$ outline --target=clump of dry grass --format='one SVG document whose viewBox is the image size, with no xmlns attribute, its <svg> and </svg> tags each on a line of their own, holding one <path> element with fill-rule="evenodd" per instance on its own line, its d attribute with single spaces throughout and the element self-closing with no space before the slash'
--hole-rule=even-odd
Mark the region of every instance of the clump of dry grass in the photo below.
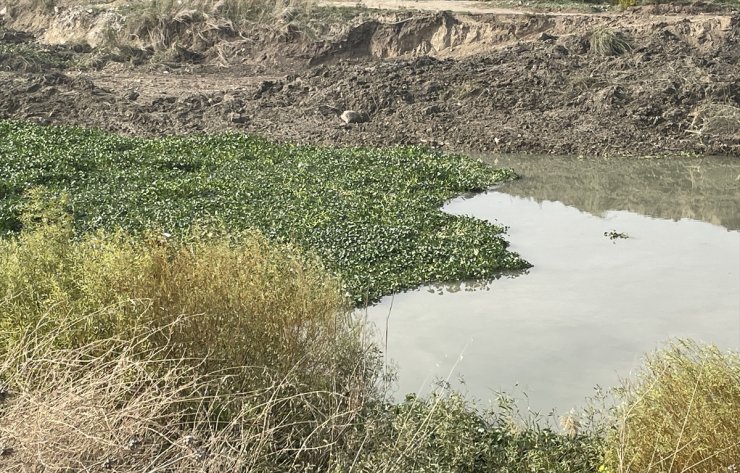
<svg viewBox="0 0 740 473">
<path fill-rule="evenodd" d="M 307 471 L 328 463 L 334 451 L 343 446 L 342 434 L 353 427 L 362 404 L 348 402 L 348 396 L 340 391 L 316 390 L 301 384 L 292 375 L 274 379 L 271 385 L 236 392 L 231 389 L 229 378 L 242 376 L 241 367 L 204 374 L 192 360 L 168 358 L 166 348 L 147 348 L 146 336 L 135 341 L 103 339 L 75 348 L 57 348 L 50 337 L 63 334 L 64 327 L 42 335 L 30 330 L 7 351 L 0 368 L 0 379 L 8 389 L 0 404 L 0 471 L 96 471 L 141 472 L 264 471 Z"/>
<path fill-rule="evenodd" d="M 21 471 L 28 467 L 45 471 L 267 471 L 307 471 L 328 466 L 337 451 L 353 441 L 359 413 L 374 391 L 375 369 L 373 353 L 365 346 L 361 327 L 349 315 L 337 281 L 314 260 L 288 246 L 273 244 L 255 232 L 227 238 L 192 234 L 177 238 L 156 233 L 143 240 L 120 233 L 75 237 L 63 204 L 35 196 L 23 219 L 24 229 L 16 238 L 0 240 L 0 393 L 0 471 Z"/>
<path fill-rule="evenodd" d="M 351 322 L 347 304 L 340 292 L 340 283 L 328 274 L 318 260 L 304 256 L 290 246 L 273 244 L 255 232 L 232 237 L 185 235 L 178 238 L 154 234 L 145 239 L 102 233 L 75 238 L 70 219 L 55 205 L 38 204 L 24 216 L 24 229 L 17 238 L 0 241 L 0 356 L 7 344 L 17 340 L 44 319 L 43 330 L 51 331 L 61 326 L 68 327 L 54 336 L 57 347 L 72 348 L 115 336 L 131 340 L 143 333 L 163 333 L 159 328 L 171 327 L 166 337 L 148 336 L 149 345 L 167 349 L 170 357 L 197 359 L 204 373 L 240 365 L 258 367 L 242 381 L 255 387 L 257 373 L 269 366 L 271 372 L 267 378 L 296 373 L 302 382 L 322 388 L 334 383 L 338 369 L 346 371 L 342 357 L 360 361 L 359 327 Z M 70 316 L 78 321 L 71 327 L 66 323 Z"/>
<path fill-rule="evenodd" d="M 689 128 L 690 132 L 697 133 L 703 136 L 707 136 L 730 142 L 734 141 L 740 143 L 740 108 L 728 103 L 708 103 L 699 107 L 693 114 L 694 117 Z"/>
<path fill-rule="evenodd" d="M 632 51 L 632 46 L 628 38 L 622 32 L 606 27 L 594 29 L 591 34 L 589 41 L 590 47 L 590 51 L 595 54 L 601 56 L 618 56 Z"/>
<path fill-rule="evenodd" d="M 733 471 L 740 466 L 740 408 L 740 354 L 733 352 L 724 353 L 713 346 L 705 346 L 689 341 L 674 342 L 670 347 L 647 358 L 643 372 L 637 380 L 626 384 L 620 392 L 624 401 L 619 416 L 618 428 L 609 440 L 607 454 L 607 470 L 620 473 L 635 472 L 645 473 L 656 472 L 720 472 Z"/>
</svg>

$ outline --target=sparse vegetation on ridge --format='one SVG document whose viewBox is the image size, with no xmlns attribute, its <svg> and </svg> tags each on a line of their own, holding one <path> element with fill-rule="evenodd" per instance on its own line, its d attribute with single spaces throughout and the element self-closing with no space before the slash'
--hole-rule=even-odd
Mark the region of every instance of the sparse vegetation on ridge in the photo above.
<svg viewBox="0 0 740 473">
<path fill-rule="evenodd" d="M 218 2 L 203 0 L 145 0 L 127 3 L 118 13 L 122 15 L 121 23 L 117 29 L 109 32 L 108 46 L 114 46 L 131 53 L 131 47 L 148 49 L 159 55 L 160 60 L 174 55 L 171 60 L 183 55 L 183 48 L 188 48 L 186 54 L 191 56 L 190 60 L 218 42 L 224 37 L 235 37 L 255 24 L 264 25 L 273 24 L 276 20 L 288 23 L 299 17 L 308 17 L 313 4 L 312 0 L 289 0 L 277 2 L 262 0 L 222 0 Z"/>
<path fill-rule="evenodd" d="M 205 0 L 133 0 L 120 5 L 112 5 L 113 8 L 120 8 L 122 13 L 141 12 L 156 15 L 164 15 L 174 16 L 184 11 L 195 11 L 201 13 L 206 13 L 236 22 L 251 21 L 265 17 L 273 17 L 282 13 L 287 9 L 309 11 L 315 3 L 313 0 L 282 0 L 277 2 L 268 0 L 221 0 L 217 1 Z M 97 9 L 103 7 L 109 7 L 108 2 L 101 2 L 78 0 L 8 0 L 7 5 L 10 10 L 9 13 L 12 17 L 19 10 L 46 12 L 78 6 Z"/>
<path fill-rule="evenodd" d="M 58 60 L 56 51 L 48 52 L 37 44 L 22 45 L 0 51 L 0 59 L 5 55 L 13 61 L 5 69 L 39 72 L 48 68 L 73 66 L 83 70 L 98 69 L 110 61 L 132 65 L 153 64 L 196 64 L 215 61 L 224 64 L 233 60 L 232 55 L 246 46 L 233 46 L 247 38 L 280 36 L 288 24 L 290 34 L 300 31 L 302 35 L 315 39 L 334 26 L 345 23 L 349 18 L 357 20 L 365 17 L 365 12 L 359 9 L 316 5 L 313 0 L 288 0 L 276 2 L 264 0 L 142 0 L 120 3 L 50 0 L 9 0 L 0 19 L 13 23 L 13 19 L 34 14 L 35 32 L 47 30 L 44 24 L 53 28 L 72 23 L 86 24 L 95 32 L 83 31 L 71 32 L 67 26 L 62 26 L 63 34 L 71 34 L 74 42 L 92 54 L 78 55 L 75 61 L 68 63 Z M 27 61 L 38 63 L 24 67 L 13 63 Z M 38 64 L 39 59 L 47 60 Z"/>
</svg>

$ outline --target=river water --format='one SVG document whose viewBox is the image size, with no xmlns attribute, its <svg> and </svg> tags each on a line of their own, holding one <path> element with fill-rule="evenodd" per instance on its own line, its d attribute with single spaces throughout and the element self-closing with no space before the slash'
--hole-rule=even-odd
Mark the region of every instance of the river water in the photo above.
<svg viewBox="0 0 740 473">
<path fill-rule="evenodd" d="M 437 380 L 446 380 L 484 405 L 500 391 L 510 393 L 538 412 L 563 412 L 583 405 L 596 386 L 612 387 L 639 366 L 642 355 L 662 346 L 673 337 L 687 337 L 716 344 L 725 349 L 740 350 L 740 159 L 589 159 L 541 157 L 500 157 L 487 159 L 495 165 L 514 167 L 524 178 L 480 195 L 457 198 L 443 207 L 448 213 L 469 215 L 508 226 L 510 246 L 535 266 L 525 273 L 484 283 L 459 283 L 431 286 L 384 298 L 380 303 L 367 309 L 367 319 L 377 327 L 378 338 L 398 371 L 397 396 L 410 392 L 429 393 Z M 609 238 L 609 232 L 625 234 L 628 238 Z"/>
</svg>

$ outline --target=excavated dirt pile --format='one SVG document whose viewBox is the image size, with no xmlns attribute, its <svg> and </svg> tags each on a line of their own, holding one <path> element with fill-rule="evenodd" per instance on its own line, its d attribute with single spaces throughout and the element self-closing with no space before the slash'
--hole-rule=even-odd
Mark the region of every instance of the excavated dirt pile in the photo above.
<svg viewBox="0 0 740 473">
<path fill-rule="evenodd" d="M 703 153 L 740 155 L 740 14 L 726 9 L 718 12 L 694 7 L 664 9 L 641 8 L 622 13 L 575 14 L 464 15 L 441 12 L 384 14 L 316 31 L 284 18 L 272 25 L 247 29 L 194 12 L 181 12 L 172 22 L 140 24 L 128 44 L 112 43 L 105 21 L 126 32 L 126 18 L 109 12 L 95 12 L 92 19 L 71 21 L 63 12 L 40 28 L 31 21 L 6 20 L 0 41 L 0 116 L 50 123 L 70 123 L 141 135 L 153 135 L 232 130 L 299 142 L 346 145 L 425 144 L 459 150 L 597 155 Z M 362 120 L 348 124 L 339 117 L 347 110 L 357 111 Z"/>
</svg>

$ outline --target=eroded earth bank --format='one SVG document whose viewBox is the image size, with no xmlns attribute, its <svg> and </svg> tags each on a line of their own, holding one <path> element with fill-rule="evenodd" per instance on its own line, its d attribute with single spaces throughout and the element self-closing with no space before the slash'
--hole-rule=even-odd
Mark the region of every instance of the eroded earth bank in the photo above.
<svg viewBox="0 0 740 473">
<path fill-rule="evenodd" d="M 424 144 L 452 149 L 513 153 L 641 155 L 689 153 L 740 155 L 740 13 L 730 7 L 690 6 L 656 6 L 596 14 L 529 12 L 472 15 L 463 13 L 407 11 L 392 12 L 315 7 L 309 12 L 290 7 L 274 16 L 240 20 L 219 9 L 221 1 L 205 9 L 138 10 L 128 4 L 107 3 L 80 7 L 78 3 L 40 12 L 21 6 L 3 8 L 0 40 L 0 116 L 34 120 L 43 123 L 71 123 L 140 136 L 233 130 L 289 141 L 344 145 Z M 346 124 L 339 117 L 345 109 L 359 112 L 361 123 Z"/>
</svg>

